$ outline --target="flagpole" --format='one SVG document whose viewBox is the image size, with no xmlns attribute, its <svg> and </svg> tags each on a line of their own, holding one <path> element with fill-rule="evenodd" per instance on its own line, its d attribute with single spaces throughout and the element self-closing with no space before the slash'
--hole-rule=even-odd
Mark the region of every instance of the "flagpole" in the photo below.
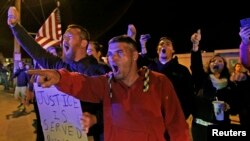
<svg viewBox="0 0 250 141">
<path fill-rule="evenodd" d="M 21 55 L 20 46 L 15 38 L 14 39 L 14 51 L 13 56 L 14 64 L 14 68 L 13 72 L 17 67 L 18 65 L 18 61 L 22 60 L 21 59 Z M 21 24 L 21 0 L 15 0 L 15 6 L 19 12 L 20 16 L 19 21 Z"/>
<path fill-rule="evenodd" d="M 57 0 L 57 8 L 61 7 L 60 6 L 60 2 L 61 1 Z"/>
</svg>

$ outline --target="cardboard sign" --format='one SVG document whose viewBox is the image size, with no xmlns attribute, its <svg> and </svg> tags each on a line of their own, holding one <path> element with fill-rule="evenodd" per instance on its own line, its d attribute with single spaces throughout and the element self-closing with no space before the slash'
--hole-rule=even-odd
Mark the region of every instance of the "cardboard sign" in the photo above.
<svg viewBox="0 0 250 141">
<path fill-rule="evenodd" d="M 87 141 L 87 135 L 83 132 L 80 120 L 82 113 L 81 105 L 79 100 L 60 91 L 59 91 L 53 86 L 49 88 L 43 88 L 38 86 L 37 83 L 34 83 L 35 94 L 39 110 L 41 122 L 44 134 L 45 141 Z"/>
</svg>

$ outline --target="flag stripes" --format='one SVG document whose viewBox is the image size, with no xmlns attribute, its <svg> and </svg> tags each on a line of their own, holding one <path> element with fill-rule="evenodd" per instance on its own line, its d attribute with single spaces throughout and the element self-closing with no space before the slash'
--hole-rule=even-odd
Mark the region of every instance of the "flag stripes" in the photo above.
<svg viewBox="0 0 250 141">
<path fill-rule="evenodd" d="M 51 46 L 59 46 L 62 36 L 61 25 L 60 12 L 58 8 L 56 8 L 50 15 L 45 22 L 41 27 L 38 32 L 35 38 L 36 41 L 45 49 L 46 49 Z"/>
</svg>

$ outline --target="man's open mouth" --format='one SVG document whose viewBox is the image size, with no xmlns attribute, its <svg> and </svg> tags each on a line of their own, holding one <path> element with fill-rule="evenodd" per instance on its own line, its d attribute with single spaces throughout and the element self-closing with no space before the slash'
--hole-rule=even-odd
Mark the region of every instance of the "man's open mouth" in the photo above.
<svg viewBox="0 0 250 141">
<path fill-rule="evenodd" d="M 117 73 L 119 71 L 119 67 L 115 65 L 112 65 L 113 71 L 115 73 Z"/>
<path fill-rule="evenodd" d="M 64 47 L 66 51 L 69 50 L 69 46 L 68 45 L 64 45 Z"/>
</svg>

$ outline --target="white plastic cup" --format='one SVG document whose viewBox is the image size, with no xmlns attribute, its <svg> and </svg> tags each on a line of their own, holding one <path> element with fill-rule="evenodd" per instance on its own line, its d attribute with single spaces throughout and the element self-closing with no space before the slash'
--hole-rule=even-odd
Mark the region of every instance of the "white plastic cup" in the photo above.
<svg viewBox="0 0 250 141">
<path fill-rule="evenodd" d="M 225 120 L 224 119 L 224 101 L 213 101 L 212 104 L 213 102 L 214 111 L 216 119 L 216 120 L 221 121 Z"/>
</svg>

